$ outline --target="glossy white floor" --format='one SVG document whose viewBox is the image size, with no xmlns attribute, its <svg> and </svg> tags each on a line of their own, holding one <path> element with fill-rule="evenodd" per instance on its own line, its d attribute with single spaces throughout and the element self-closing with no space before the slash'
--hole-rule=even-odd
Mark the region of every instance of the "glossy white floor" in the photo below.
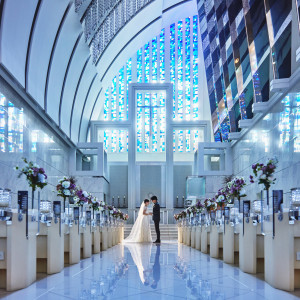
<svg viewBox="0 0 300 300">
<path fill-rule="evenodd" d="M 128 247 L 123 245 L 118 245 L 100 254 L 84 260 L 80 264 L 64 268 L 64 272 L 41 279 L 31 286 L 23 290 L 10 294 L 0 291 L 0 297 L 7 299 L 130 299 L 136 300 L 159 299 L 204 299 L 208 300 L 231 299 L 273 299 L 296 299 L 300 298 L 300 292 L 288 293 L 274 289 L 258 277 L 243 273 L 236 267 L 225 264 L 221 261 L 209 258 L 211 257 L 187 246 L 179 245 L 175 242 L 166 242 L 158 246 L 150 244 L 132 244 Z"/>
</svg>

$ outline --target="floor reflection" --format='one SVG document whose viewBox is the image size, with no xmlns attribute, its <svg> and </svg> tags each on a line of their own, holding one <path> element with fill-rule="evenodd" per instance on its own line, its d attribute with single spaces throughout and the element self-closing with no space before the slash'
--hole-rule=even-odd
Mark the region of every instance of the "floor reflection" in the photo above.
<svg viewBox="0 0 300 300">
<path fill-rule="evenodd" d="M 121 299 L 144 300 L 161 299 L 165 300 L 182 299 L 208 300 L 237 299 L 249 300 L 280 299 L 288 300 L 299 299 L 300 292 L 289 293 L 274 289 L 263 280 L 263 275 L 259 277 L 241 272 L 237 266 L 229 265 L 189 247 L 172 242 L 166 242 L 157 246 L 153 244 L 142 244 L 118 245 L 92 257 L 84 260 L 79 264 L 66 267 L 63 272 L 42 278 L 26 289 L 11 293 L 0 290 L 0 298 L 4 297 L 9 300 L 56 299 Z"/>
<path fill-rule="evenodd" d="M 160 280 L 160 245 L 156 244 L 153 247 L 151 243 L 140 244 L 137 243 L 133 244 L 124 244 L 129 251 L 134 263 L 137 268 L 139 276 L 141 281 L 144 286 L 149 286 L 153 289 L 157 289 L 158 283 Z M 150 261 L 152 246 L 155 250 L 155 257 L 153 265 Z"/>
</svg>

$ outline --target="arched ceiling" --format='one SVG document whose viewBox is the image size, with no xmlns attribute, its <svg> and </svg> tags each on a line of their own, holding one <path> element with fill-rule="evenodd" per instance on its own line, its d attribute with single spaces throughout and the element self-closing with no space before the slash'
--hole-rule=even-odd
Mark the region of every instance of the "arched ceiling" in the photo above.
<svg viewBox="0 0 300 300">
<path fill-rule="evenodd" d="M 110 43 L 98 61 L 96 67 L 92 62 L 90 50 L 84 40 L 83 31 L 79 15 L 75 12 L 74 1 L 64 0 L 0 0 L 0 66 L 8 71 L 45 112 L 74 143 L 86 140 L 88 126 L 93 114 L 97 115 L 102 104 L 100 100 L 102 81 L 109 80 L 111 75 L 118 67 L 118 62 L 131 55 L 140 45 L 135 41 L 157 23 L 157 31 L 162 27 L 162 14 L 178 9 L 180 5 L 196 6 L 196 0 L 155 0 L 147 6 L 127 23 L 125 27 L 120 31 Z M 142 37 L 139 44 L 143 43 Z"/>
</svg>

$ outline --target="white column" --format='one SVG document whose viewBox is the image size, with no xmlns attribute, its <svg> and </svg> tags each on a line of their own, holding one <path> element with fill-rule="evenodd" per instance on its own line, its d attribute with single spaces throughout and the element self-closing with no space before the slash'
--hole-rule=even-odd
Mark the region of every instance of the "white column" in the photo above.
<svg viewBox="0 0 300 300">
<path fill-rule="evenodd" d="M 166 94 L 167 95 L 166 102 L 166 208 L 169 209 L 173 209 L 173 154 L 173 128 L 171 124 L 172 122 L 173 96 L 173 88 L 170 84 Z"/>
</svg>

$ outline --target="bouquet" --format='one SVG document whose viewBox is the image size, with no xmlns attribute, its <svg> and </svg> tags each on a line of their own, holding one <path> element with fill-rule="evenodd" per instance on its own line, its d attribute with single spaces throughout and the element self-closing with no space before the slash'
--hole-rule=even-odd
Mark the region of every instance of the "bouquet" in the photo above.
<svg viewBox="0 0 300 300">
<path fill-rule="evenodd" d="M 197 213 L 197 211 L 196 206 L 191 206 L 186 209 L 186 213 L 191 216 L 192 216 Z"/>
<path fill-rule="evenodd" d="M 120 219 L 124 221 L 127 221 L 129 218 L 128 214 L 125 214 L 121 212 L 121 214 Z"/>
<path fill-rule="evenodd" d="M 75 193 L 74 201 L 77 206 L 81 206 L 81 208 L 84 204 L 88 204 L 89 202 L 89 200 L 92 196 L 88 192 L 84 191 L 80 188 L 76 190 Z"/>
<path fill-rule="evenodd" d="M 229 191 L 228 194 L 231 198 L 238 198 L 239 201 L 241 197 L 245 197 L 246 196 L 246 192 L 244 188 L 246 186 L 246 182 L 244 178 L 242 177 L 236 177 L 231 181 L 229 182 L 227 186 Z"/>
<path fill-rule="evenodd" d="M 76 181 L 74 177 L 68 177 L 64 176 L 63 178 L 59 180 L 57 185 L 56 188 L 57 192 L 57 196 L 63 197 L 65 199 L 66 197 L 75 196 L 76 188 Z"/>
<path fill-rule="evenodd" d="M 206 199 L 205 198 L 204 205 L 204 206 L 207 212 L 214 211 L 217 209 L 217 204 L 214 198 L 210 199 L 210 198 Z"/>
<path fill-rule="evenodd" d="M 103 211 L 105 210 L 107 205 L 106 204 L 102 199 L 101 201 L 100 199 L 99 204 L 98 210 L 102 212 Z"/>
<path fill-rule="evenodd" d="M 94 211 L 98 211 L 100 207 L 100 203 L 97 198 L 91 195 L 88 199 L 88 202 L 91 207 Z"/>
<path fill-rule="evenodd" d="M 185 210 L 183 211 L 182 211 L 179 213 L 174 215 L 174 218 L 177 222 L 181 220 L 182 219 L 186 218 L 187 214 Z"/>
<path fill-rule="evenodd" d="M 200 200 L 198 200 L 198 201 L 195 205 L 197 212 L 197 213 L 201 213 L 203 211 L 204 207 Z"/>
<path fill-rule="evenodd" d="M 36 164 L 31 161 L 27 161 L 27 159 L 26 158 L 22 158 L 25 164 L 25 167 L 21 169 L 17 166 L 16 165 L 15 170 L 20 170 L 18 177 L 19 179 L 24 174 L 29 185 L 32 189 L 34 191 L 38 188 L 43 189 L 47 184 L 46 180 L 47 176 L 44 169 L 39 167 L 40 166 Z"/>
<path fill-rule="evenodd" d="M 268 189 L 272 186 L 270 185 L 275 183 L 276 179 L 273 174 L 274 174 L 278 163 L 278 159 L 275 157 L 276 158 L 269 159 L 266 165 L 257 163 L 252 165 L 252 170 L 255 177 L 258 178 L 258 184 L 263 184 L 265 190 L 270 190 Z M 250 182 L 254 184 L 254 178 L 251 174 L 250 177 Z"/>
</svg>

